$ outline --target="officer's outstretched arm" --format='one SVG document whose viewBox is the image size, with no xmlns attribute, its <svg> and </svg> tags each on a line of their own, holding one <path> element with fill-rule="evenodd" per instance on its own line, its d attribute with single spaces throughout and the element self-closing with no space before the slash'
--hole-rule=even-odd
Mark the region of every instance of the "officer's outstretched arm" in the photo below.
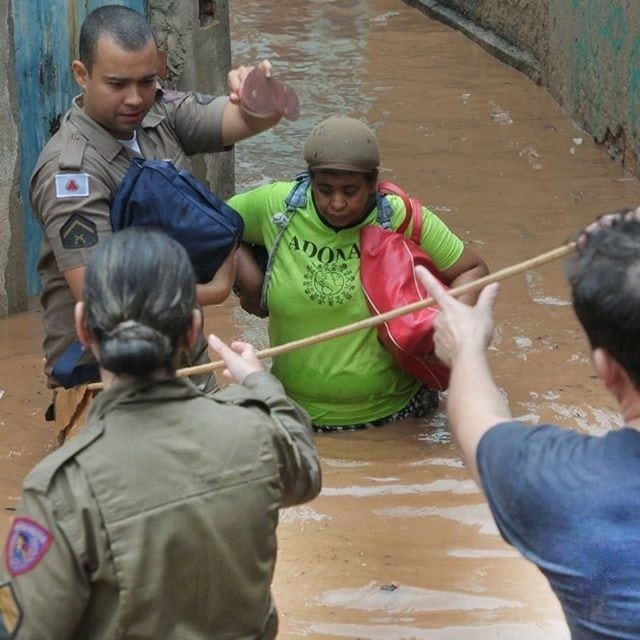
<svg viewBox="0 0 640 640">
<path fill-rule="evenodd" d="M 274 377 L 264 371 L 250 344 L 242 342 L 233 342 L 230 348 L 214 335 L 210 335 L 208 340 L 211 348 L 224 359 L 227 368 L 223 375 L 240 383 L 246 387 L 269 407 L 272 422 L 274 442 L 280 463 L 280 476 L 283 492 L 283 507 L 310 501 L 319 493 L 321 486 L 321 468 L 314 441 L 310 418 L 305 410 L 287 396 L 280 382 Z"/>
</svg>

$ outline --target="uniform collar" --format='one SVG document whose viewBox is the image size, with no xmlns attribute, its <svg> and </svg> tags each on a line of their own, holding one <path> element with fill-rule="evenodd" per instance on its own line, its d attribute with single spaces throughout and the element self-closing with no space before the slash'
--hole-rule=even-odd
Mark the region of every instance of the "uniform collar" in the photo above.
<svg viewBox="0 0 640 640">
<path fill-rule="evenodd" d="M 115 386 L 100 392 L 93 402 L 89 417 L 101 419 L 115 406 L 132 405 L 152 402 L 156 403 L 160 402 L 185 399 L 202 396 L 202 392 L 186 377 L 176 377 L 158 382 L 143 380 Z"/>
<path fill-rule="evenodd" d="M 107 160 L 111 162 L 123 151 L 124 147 L 115 137 L 84 112 L 82 106 L 82 95 L 78 95 L 73 100 L 71 109 L 68 116 L 69 123 L 75 126 L 87 141 L 91 145 Z M 145 117 L 136 131 L 139 141 L 144 140 L 145 147 L 152 143 L 144 132 L 144 128 L 155 128 L 165 117 L 152 109 Z"/>
</svg>

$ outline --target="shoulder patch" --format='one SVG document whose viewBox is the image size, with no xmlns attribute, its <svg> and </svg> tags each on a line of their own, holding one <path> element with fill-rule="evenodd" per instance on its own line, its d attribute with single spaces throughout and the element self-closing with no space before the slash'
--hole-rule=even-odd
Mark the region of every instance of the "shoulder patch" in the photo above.
<svg viewBox="0 0 640 640">
<path fill-rule="evenodd" d="M 67 173 L 55 175 L 56 187 L 56 195 L 58 199 L 63 198 L 77 198 L 89 196 L 89 175 L 85 173 Z"/>
<path fill-rule="evenodd" d="M 174 90 L 163 90 L 161 100 L 164 103 L 169 103 L 173 102 L 178 99 L 182 98 L 185 94 L 185 92 Z"/>
<path fill-rule="evenodd" d="M 214 99 L 214 97 L 210 95 L 198 93 L 199 92 L 194 92 L 193 94 L 195 99 L 198 104 L 202 105 L 206 105 L 211 103 Z"/>
<path fill-rule="evenodd" d="M 95 245 L 98 241 L 98 237 L 97 228 L 94 222 L 82 215 L 77 213 L 73 213 L 60 229 L 60 235 L 64 249 L 74 249 L 87 248 Z"/>
<path fill-rule="evenodd" d="M 22 611 L 11 583 L 0 584 L 0 639 L 9 638 L 14 637 L 16 631 L 22 619 Z"/>
<path fill-rule="evenodd" d="M 14 577 L 24 574 L 34 568 L 45 555 L 53 540 L 53 536 L 50 531 L 33 520 L 23 517 L 18 517 L 14 520 L 8 536 L 5 549 L 5 559 L 8 572 Z"/>
</svg>

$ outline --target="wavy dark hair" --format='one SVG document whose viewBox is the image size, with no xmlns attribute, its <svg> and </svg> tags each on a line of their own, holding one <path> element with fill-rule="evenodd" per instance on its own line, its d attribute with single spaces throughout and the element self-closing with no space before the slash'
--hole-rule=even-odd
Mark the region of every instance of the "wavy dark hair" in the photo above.
<svg viewBox="0 0 640 640">
<path fill-rule="evenodd" d="M 144 16 L 133 9 L 118 5 L 105 5 L 94 10 L 88 14 L 82 25 L 79 40 L 79 59 L 91 74 L 99 38 L 105 36 L 112 39 L 123 49 L 127 51 L 138 51 L 144 48 L 150 40 L 156 42 L 152 29 Z"/>
<path fill-rule="evenodd" d="M 196 288 L 194 272 L 185 249 L 162 231 L 150 228 L 132 227 L 116 233 L 100 244 L 90 257 L 85 273 L 83 293 L 87 326 L 98 345 L 100 365 L 112 373 L 136 376 L 146 376 L 156 371 L 175 372 L 178 357 L 185 346 L 186 333 L 191 324 L 192 312 L 196 306 Z"/>
<path fill-rule="evenodd" d="M 603 348 L 624 368 L 636 387 L 640 390 L 640 222 L 635 217 L 633 210 L 625 209 L 615 213 L 610 225 L 584 236 L 579 243 L 580 247 L 574 256 L 566 262 L 566 272 L 572 290 L 573 306 L 593 349 Z"/>
</svg>

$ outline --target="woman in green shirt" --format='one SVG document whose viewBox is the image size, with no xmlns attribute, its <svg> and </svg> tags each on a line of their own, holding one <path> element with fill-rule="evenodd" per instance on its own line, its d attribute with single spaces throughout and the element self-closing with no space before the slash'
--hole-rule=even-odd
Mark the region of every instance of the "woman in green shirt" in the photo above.
<svg viewBox="0 0 640 640">
<path fill-rule="evenodd" d="M 346 116 L 332 116 L 314 127 L 305 143 L 304 152 L 309 174 L 292 182 L 280 182 L 264 185 L 231 198 L 228 203 L 239 212 L 245 223 L 243 242 L 265 248 L 270 255 L 266 291 L 262 291 L 263 276 L 249 250 L 241 251 L 236 282 L 242 307 L 257 315 L 269 315 L 269 338 L 272 347 L 361 320 L 370 315 L 360 281 L 360 228 L 378 222 L 377 184 L 380 155 L 376 135 L 366 124 Z M 275 357 L 272 372 L 281 380 L 288 394 L 309 411 L 315 428 L 328 431 L 381 425 L 401 418 L 426 416 L 437 406 L 438 394 L 404 371 L 380 342 L 375 329 L 367 329 Z M 422 248 L 429 254 L 449 286 L 459 286 L 489 273 L 485 262 L 446 227 L 436 215 L 423 206 Z M 406 213 L 401 197 L 385 196 L 392 209 L 391 227 L 398 228 Z M 476 302 L 474 293 L 463 298 L 464 302 Z"/>
</svg>

